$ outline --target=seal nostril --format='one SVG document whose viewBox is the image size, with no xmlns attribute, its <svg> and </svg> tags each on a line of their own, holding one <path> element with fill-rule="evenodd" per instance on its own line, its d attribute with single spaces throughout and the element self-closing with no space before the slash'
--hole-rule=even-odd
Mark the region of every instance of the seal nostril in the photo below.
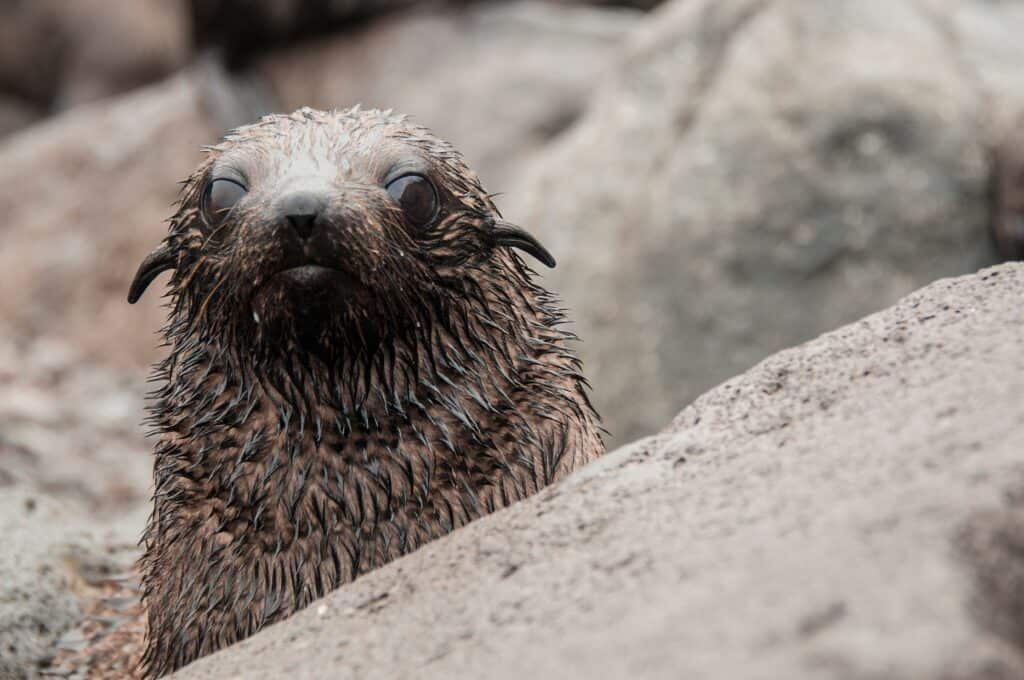
<svg viewBox="0 0 1024 680">
<path fill-rule="evenodd" d="M 327 203 L 325 195 L 321 192 L 306 190 L 298 190 L 282 196 L 277 205 L 278 214 L 282 216 L 291 226 L 301 239 L 307 239 L 311 236 L 316 226 L 318 217 L 323 214 Z"/>
<path fill-rule="evenodd" d="M 288 222 L 299 235 L 303 239 L 309 238 L 312 234 L 317 216 L 314 212 L 309 214 L 291 214 L 287 215 Z"/>
</svg>

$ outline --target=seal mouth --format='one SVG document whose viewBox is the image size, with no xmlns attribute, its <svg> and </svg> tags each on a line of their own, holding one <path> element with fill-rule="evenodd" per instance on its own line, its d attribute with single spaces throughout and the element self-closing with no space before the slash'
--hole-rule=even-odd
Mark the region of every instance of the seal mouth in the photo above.
<svg viewBox="0 0 1024 680">
<path fill-rule="evenodd" d="M 325 277 L 337 276 L 351 278 L 339 269 L 317 264 L 305 264 L 296 266 L 284 268 L 275 273 L 271 278 L 280 277 L 287 277 L 302 282 Z"/>
<path fill-rule="evenodd" d="M 312 263 L 307 263 L 299 265 L 286 267 L 271 275 L 265 283 L 275 283 L 308 292 L 318 291 L 350 294 L 357 292 L 363 288 L 358 278 L 347 272 L 335 267 Z"/>
</svg>

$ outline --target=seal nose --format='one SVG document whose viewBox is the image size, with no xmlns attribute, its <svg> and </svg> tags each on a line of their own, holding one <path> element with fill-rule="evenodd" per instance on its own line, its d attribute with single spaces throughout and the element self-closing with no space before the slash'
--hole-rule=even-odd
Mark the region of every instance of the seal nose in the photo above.
<svg viewBox="0 0 1024 680">
<path fill-rule="evenodd" d="M 306 191 L 302 191 L 287 195 L 281 200 L 280 211 L 297 234 L 303 239 L 308 239 L 313 233 L 319 217 L 323 210 L 324 201 L 318 194 Z"/>
</svg>

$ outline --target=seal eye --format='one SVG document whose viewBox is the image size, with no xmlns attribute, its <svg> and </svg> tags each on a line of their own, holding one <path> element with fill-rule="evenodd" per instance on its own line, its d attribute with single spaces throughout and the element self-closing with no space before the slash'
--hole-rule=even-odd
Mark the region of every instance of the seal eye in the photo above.
<svg viewBox="0 0 1024 680">
<path fill-rule="evenodd" d="M 243 185 L 233 180 L 224 178 L 214 180 L 207 185 L 202 200 L 202 209 L 204 217 L 209 225 L 215 225 L 221 222 L 240 199 L 246 195 L 247 191 Z"/>
<path fill-rule="evenodd" d="M 426 226 L 435 218 L 438 208 L 438 199 L 436 191 L 430 181 L 421 175 L 413 174 L 408 174 L 394 180 L 387 185 L 387 191 L 393 200 L 400 205 L 408 221 L 412 224 L 419 227 Z"/>
</svg>

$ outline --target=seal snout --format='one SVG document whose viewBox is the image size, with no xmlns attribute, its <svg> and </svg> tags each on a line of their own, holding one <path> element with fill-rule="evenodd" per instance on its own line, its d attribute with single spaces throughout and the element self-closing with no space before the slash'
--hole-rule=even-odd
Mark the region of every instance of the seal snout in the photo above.
<svg viewBox="0 0 1024 680">
<path fill-rule="evenodd" d="M 287 194 L 280 199 L 279 210 L 281 215 L 299 237 L 303 240 L 309 239 L 320 225 L 322 215 L 327 202 L 326 198 L 321 192 L 308 190 L 298 190 Z"/>
</svg>

